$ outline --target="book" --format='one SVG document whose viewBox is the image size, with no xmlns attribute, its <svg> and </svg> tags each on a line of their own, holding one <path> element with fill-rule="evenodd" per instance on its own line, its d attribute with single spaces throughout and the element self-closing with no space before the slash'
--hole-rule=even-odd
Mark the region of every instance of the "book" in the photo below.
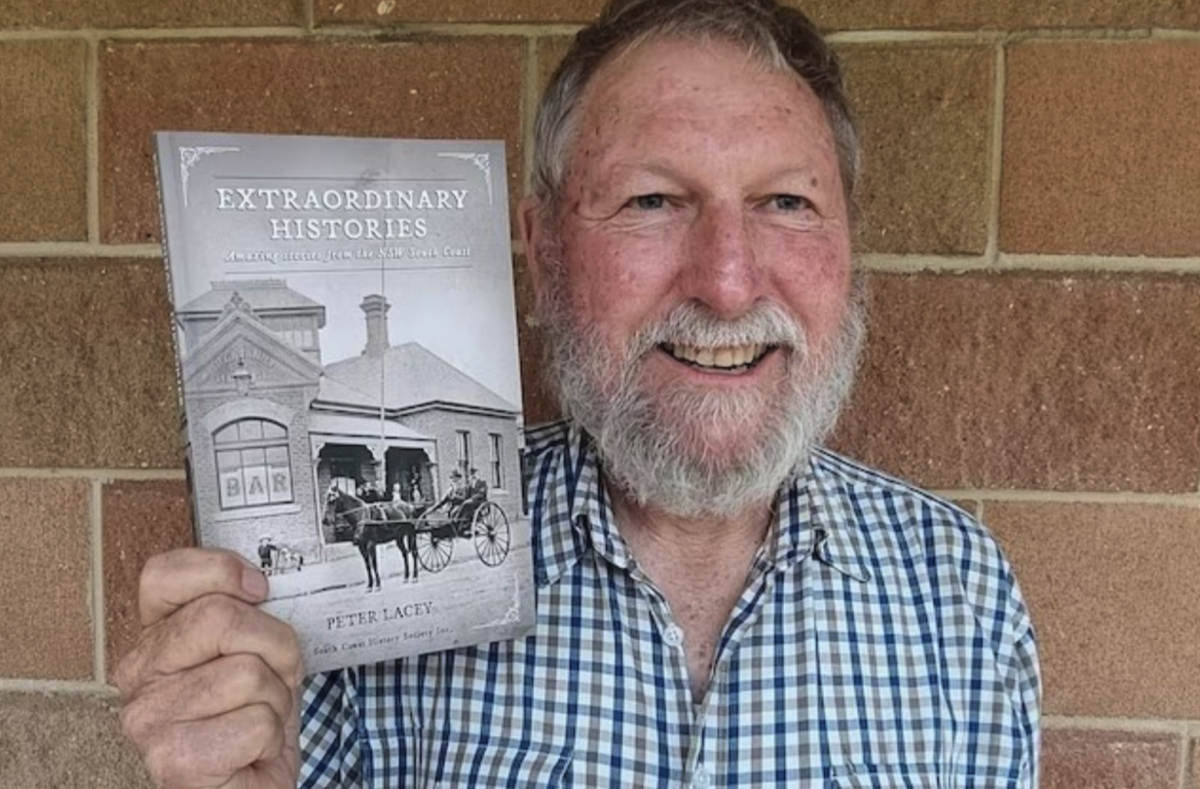
<svg viewBox="0 0 1200 789">
<path fill-rule="evenodd" d="M 533 625 L 534 605 L 529 527 L 521 480 L 522 419 L 504 151 L 502 142 L 368 139 L 159 131 L 156 137 L 165 254 L 174 322 L 189 479 L 198 543 L 231 549 L 264 569 L 271 589 L 261 608 L 295 626 L 309 673 L 519 636 Z"/>
</svg>

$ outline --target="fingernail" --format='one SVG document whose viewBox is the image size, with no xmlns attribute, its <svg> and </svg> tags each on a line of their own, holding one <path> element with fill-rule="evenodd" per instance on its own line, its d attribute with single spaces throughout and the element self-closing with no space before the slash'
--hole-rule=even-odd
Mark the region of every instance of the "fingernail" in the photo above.
<svg viewBox="0 0 1200 789">
<path fill-rule="evenodd" d="M 258 569 L 247 567 L 242 570 L 242 585 L 244 590 L 251 596 L 256 599 L 265 597 L 268 590 L 268 583 L 266 578 Z"/>
</svg>

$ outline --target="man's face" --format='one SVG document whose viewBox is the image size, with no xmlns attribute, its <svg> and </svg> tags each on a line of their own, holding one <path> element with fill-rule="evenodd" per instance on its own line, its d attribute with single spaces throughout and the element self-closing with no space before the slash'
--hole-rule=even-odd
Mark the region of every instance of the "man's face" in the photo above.
<svg viewBox="0 0 1200 789">
<path fill-rule="evenodd" d="M 858 338 L 850 326 L 851 256 L 849 222 L 833 137 L 817 97 L 794 77 L 769 70 L 729 44 L 652 40 L 603 66 L 585 92 L 579 115 L 556 227 L 544 226 L 533 211 L 527 213 L 531 262 L 558 359 L 567 407 L 597 438 L 627 489 L 675 457 L 692 472 L 667 469 L 662 474 L 694 477 L 680 489 L 696 497 L 712 486 L 735 488 L 712 495 L 728 497 L 746 484 L 728 471 L 766 464 L 761 456 L 782 431 L 796 432 L 797 407 L 831 422 L 828 405 L 803 401 L 824 384 L 839 350 L 854 355 Z M 657 459 L 643 458 L 638 469 L 620 470 L 624 458 L 643 451 L 626 445 L 651 432 Z M 802 456 L 752 470 L 752 475 L 771 474 L 770 491 Z M 675 511 L 687 510 L 685 502 L 650 501 Z M 849 382 L 838 380 L 838 401 Z M 606 434 L 617 436 L 606 453 Z"/>
</svg>

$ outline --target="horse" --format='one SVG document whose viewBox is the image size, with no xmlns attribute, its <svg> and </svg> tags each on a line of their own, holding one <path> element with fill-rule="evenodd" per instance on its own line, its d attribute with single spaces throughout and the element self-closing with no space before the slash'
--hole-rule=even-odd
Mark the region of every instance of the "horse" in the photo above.
<svg viewBox="0 0 1200 789">
<path fill-rule="evenodd" d="M 410 577 L 409 561 L 412 562 L 411 579 L 417 580 L 419 566 L 416 544 L 416 519 L 420 514 L 419 508 L 404 501 L 385 501 L 369 504 L 355 496 L 333 487 L 327 493 L 324 525 L 332 526 L 337 516 L 343 517 L 352 529 L 353 541 L 363 558 L 368 577 L 368 593 L 381 588 L 376 549 L 377 545 L 394 541 L 403 558 L 406 582 Z"/>
</svg>

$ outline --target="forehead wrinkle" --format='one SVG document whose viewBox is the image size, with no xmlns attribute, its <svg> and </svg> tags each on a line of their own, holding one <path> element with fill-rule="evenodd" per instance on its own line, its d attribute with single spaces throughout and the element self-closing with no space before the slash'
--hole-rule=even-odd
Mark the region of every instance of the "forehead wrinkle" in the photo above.
<svg viewBox="0 0 1200 789">
<path fill-rule="evenodd" d="M 715 91 L 708 76 L 675 71 L 668 64 L 658 63 L 646 74 L 633 71 L 626 63 L 624 71 L 605 71 L 597 76 L 581 103 L 583 125 L 594 136 L 632 122 L 637 129 L 661 127 L 693 128 L 710 135 L 720 127 L 739 138 L 746 136 L 748 120 L 753 131 L 779 119 L 817 133 L 824 144 L 833 145 L 832 132 L 818 98 L 802 80 L 783 75 L 786 81 L 773 81 L 751 95 L 718 84 Z M 715 104 L 731 113 L 714 119 L 712 109 Z M 754 69 L 774 74 L 774 70 Z"/>
<path fill-rule="evenodd" d="M 655 39 L 625 52 L 601 66 L 581 98 L 574 137 L 567 159 L 567 180 L 582 188 L 587 173 L 605 172 L 627 158 L 637 165 L 640 154 L 651 152 L 658 161 L 643 164 L 649 173 L 655 167 L 671 176 L 678 161 L 685 169 L 699 166 L 711 168 L 730 163 L 736 151 L 754 157 L 764 153 L 753 141 L 760 129 L 765 131 L 764 140 L 782 126 L 793 143 L 783 146 L 794 170 L 807 175 L 838 164 L 835 139 L 821 101 L 799 75 L 772 67 L 741 47 L 718 41 L 702 47 L 696 42 Z M 669 50 L 672 46 L 681 47 L 681 58 L 694 63 L 696 54 L 707 55 L 714 66 L 680 70 Z M 745 90 L 747 76 L 754 80 L 760 73 L 782 78 L 756 81 L 757 90 Z M 840 172 L 830 173 L 825 185 L 840 183 Z M 669 51 L 645 55 L 652 43 Z M 585 188 L 591 194 L 602 186 L 593 182 Z M 731 70 L 729 84 L 724 84 L 720 75 Z M 696 156 L 702 164 L 687 160 Z"/>
<path fill-rule="evenodd" d="M 596 139 L 586 146 L 579 164 L 585 169 L 602 172 L 605 180 L 619 180 L 640 175 L 658 176 L 674 181 L 691 182 L 694 176 L 738 168 L 744 156 L 759 164 L 759 171 L 753 175 L 754 180 L 801 178 L 807 182 L 816 178 L 821 168 L 821 160 L 834 154 L 823 150 L 830 139 L 821 127 L 813 128 L 811 123 L 795 124 L 796 146 L 790 150 L 776 152 L 766 159 L 761 157 L 763 147 L 768 142 L 745 144 L 744 137 L 754 137 L 757 129 L 770 123 L 770 117 L 756 116 L 752 125 L 735 116 L 715 129 L 712 121 L 684 113 L 665 117 L 660 111 L 642 117 L 613 136 L 605 139 L 604 130 L 596 129 Z M 803 142 L 810 134 L 821 137 L 822 145 L 816 148 Z M 610 122 L 601 121 L 607 128 Z"/>
<path fill-rule="evenodd" d="M 625 72 L 621 80 L 616 81 L 615 87 L 628 82 L 629 77 L 636 74 L 628 62 L 649 48 L 677 46 L 699 50 L 715 61 L 725 59 L 736 62 L 733 69 L 761 76 L 777 76 L 791 83 L 815 102 L 822 116 L 826 113 L 818 97 L 802 76 L 784 64 L 777 64 L 749 44 L 714 33 L 693 36 L 652 33 L 644 38 L 638 39 L 612 54 L 599 66 L 584 88 L 576 108 L 586 108 L 602 84 L 613 81 L 613 75 Z M 656 66 L 656 71 L 686 78 L 687 72 L 676 71 L 670 63 L 663 63 Z M 625 91 L 618 91 L 619 96 Z"/>
</svg>

